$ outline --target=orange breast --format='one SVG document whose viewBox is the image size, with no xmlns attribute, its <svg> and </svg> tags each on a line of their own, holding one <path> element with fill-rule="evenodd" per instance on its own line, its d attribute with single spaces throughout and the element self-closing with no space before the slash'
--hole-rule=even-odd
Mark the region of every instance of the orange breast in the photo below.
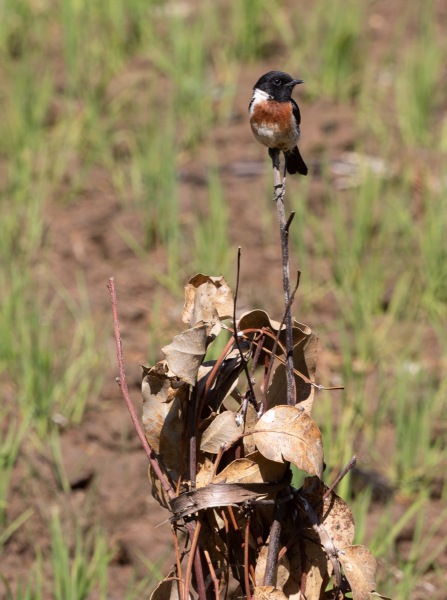
<svg viewBox="0 0 447 600">
<path fill-rule="evenodd" d="M 291 103 L 287 102 L 264 101 L 256 103 L 253 107 L 250 119 L 251 128 L 257 140 L 267 147 L 283 150 L 288 150 L 293 148 L 297 143 L 299 136 L 299 130 L 294 122 Z"/>
<path fill-rule="evenodd" d="M 279 128 L 284 129 L 288 128 L 290 124 L 292 116 L 292 104 L 287 102 L 264 101 L 266 102 L 258 103 L 255 105 L 253 110 L 252 119 L 258 123 L 264 123 L 265 125 L 276 126 Z"/>
</svg>

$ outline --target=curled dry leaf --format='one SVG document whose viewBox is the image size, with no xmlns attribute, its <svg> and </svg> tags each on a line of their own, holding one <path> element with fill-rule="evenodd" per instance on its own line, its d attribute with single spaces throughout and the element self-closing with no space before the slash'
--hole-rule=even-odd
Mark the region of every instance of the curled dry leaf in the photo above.
<svg viewBox="0 0 447 600">
<path fill-rule="evenodd" d="M 202 463 L 198 465 L 197 475 L 196 476 L 196 488 L 200 488 L 209 485 L 211 481 L 214 468 L 214 464 L 209 458 L 205 457 Z"/>
<path fill-rule="evenodd" d="M 307 477 L 303 485 L 301 493 L 307 500 L 314 510 L 324 528 L 332 540 L 335 547 L 339 549 L 349 546 L 353 543 L 355 531 L 355 526 L 352 512 L 346 502 L 333 492 L 332 492 L 323 500 L 324 495 L 328 488 L 323 482 L 316 477 Z"/>
<path fill-rule="evenodd" d="M 238 504 L 251 503 L 262 500 L 271 499 L 276 494 L 288 486 L 288 479 L 281 482 L 252 484 L 252 483 L 235 484 L 221 483 L 213 483 L 203 488 L 183 492 L 169 502 L 173 514 L 172 521 L 177 521 L 202 510 L 209 508 L 214 508 Z"/>
<path fill-rule="evenodd" d="M 344 547 L 352 544 L 355 533 L 355 526 L 352 512 L 346 502 L 334 493 L 331 493 L 325 500 L 324 505 L 324 509 L 322 517 L 322 523 L 331 538 L 336 548 Z"/>
<path fill-rule="evenodd" d="M 279 481 L 283 479 L 287 470 L 287 465 L 284 463 L 280 463 L 268 460 L 257 451 L 245 458 L 237 459 L 232 462 L 213 479 L 212 483 L 258 483 Z"/>
<path fill-rule="evenodd" d="M 295 372 L 296 402 L 307 414 L 311 413 L 314 396 L 314 388 L 308 381 L 315 382 L 316 365 L 317 361 L 318 335 L 314 333 L 310 333 L 296 344 L 293 351 L 293 359 Z M 275 370 L 267 394 L 267 404 L 268 408 L 285 403 L 287 396 L 287 387 L 286 372 L 284 364 L 280 363 Z"/>
<path fill-rule="evenodd" d="M 150 600 L 183 600 L 183 593 L 180 598 L 179 589 L 179 581 L 175 577 L 175 572 L 171 571 L 168 576 L 162 581 L 159 584 L 150 596 Z M 191 594 L 189 594 L 189 598 L 192 598 Z"/>
<path fill-rule="evenodd" d="M 372 554 L 366 547 L 359 545 L 349 546 L 340 551 L 338 557 L 352 590 L 353 600 L 371 600 L 371 593 L 375 588 L 375 577 L 377 566 L 376 560 Z"/>
<path fill-rule="evenodd" d="M 238 325 L 239 330 L 243 331 L 252 329 L 259 330 L 266 328 L 272 331 L 274 336 L 276 336 L 281 327 L 281 323 L 270 318 L 267 312 L 257 309 L 243 314 L 240 319 Z M 311 334 L 311 328 L 295 320 L 293 322 L 293 345 L 295 346 Z M 271 351 L 274 343 L 274 338 L 268 336 L 265 340 L 263 347 Z M 283 324 L 279 338 L 280 342 L 285 345 L 285 326 Z M 278 346 L 276 354 L 282 354 L 281 348 Z M 254 333 L 247 333 L 248 336 L 253 337 Z"/>
<path fill-rule="evenodd" d="M 182 469 L 183 464 L 182 441 L 183 425 L 182 406 L 188 399 L 188 386 L 177 381 L 166 374 L 168 370 L 166 361 L 161 361 L 153 367 L 145 370 L 142 382 L 143 410 L 142 422 L 147 440 L 155 452 L 160 455 L 166 468 L 172 472 L 179 473 Z"/>
<path fill-rule="evenodd" d="M 216 417 L 204 432 L 201 441 L 200 448 L 203 452 L 207 452 L 213 454 L 217 454 L 222 446 L 235 439 L 243 432 L 242 426 L 238 426 L 235 413 L 229 411 L 225 411 L 217 416 Z"/>
<path fill-rule="evenodd" d="M 253 593 L 253 600 L 287 600 L 287 596 L 280 590 L 272 586 L 255 586 Z"/>
<path fill-rule="evenodd" d="M 233 311 L 233 296 L 231 290 L 224 277 L 214 277 L 201 274 L 196 274 L 185 286 L 185 302 L 182 317 L 183 322 L 188 323 L 191 328 L 199 324 L 212 324 L 217 323 L 222 319 L 231 318 Z"/>
<path fill-rule="evenodd" d="M 283 588 L 290 576 L 290 564 L 287 555 L 285 555 L 277 562 L 276 569 L 275 588 L 283 591 Z M 260 584 L 264 579 L 266 568 L 269 545 L 268 542 L 262 547 L 257 559 L 255 570 L 256 583 Z"/>
<path fill-rule="evenodd" d="M 187 330 L 174 337 L 172 343 L 162 348 L 162 351 L 165 356 L 171 372 L 183 381 L 191 385 L 195 385 L 197 381 L 198 372 L 206 352 L 207 342 L 207 329 L 206 325 L 200 325 Z"/>
<path fill-rule="evenodd" d="M 315 422 L 303 411 L 296 407 L 282 404 L 267 411 L 258 422 L 255 428 L 254 438 L 256 446 L 261 453 L 268 459 L 279 462 L 290 462 L 300 469 L 321 478 L 323 470 L 323 450 L 321 434 Z"/>
</svg>

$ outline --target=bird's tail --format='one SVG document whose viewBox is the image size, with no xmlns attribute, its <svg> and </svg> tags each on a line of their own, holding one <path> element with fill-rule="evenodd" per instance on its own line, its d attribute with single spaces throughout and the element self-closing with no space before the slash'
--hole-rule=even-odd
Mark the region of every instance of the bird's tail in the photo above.
<svg viewBox="0 0 447 600">
<path fill-rule="evenodd" d="M 298 173 L 304 176 L 308 174 L 308 169 L 302 158 L 297 146 L 291 150 L 285 152 L 286 167 L 288 174 L 293 174 Z"/>
</svg>

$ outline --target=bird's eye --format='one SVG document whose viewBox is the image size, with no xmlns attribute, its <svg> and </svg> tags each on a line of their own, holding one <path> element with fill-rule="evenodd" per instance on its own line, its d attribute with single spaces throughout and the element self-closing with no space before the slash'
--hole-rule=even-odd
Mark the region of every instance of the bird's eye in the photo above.
<svg viewBox="0 0 447 600">
<path fill-rule="evenodd" d="M 281 80 L 279 78 L 275 78 L 273 81 L 274 85 L 277 86 L 281 85 Z"/>
</svg>

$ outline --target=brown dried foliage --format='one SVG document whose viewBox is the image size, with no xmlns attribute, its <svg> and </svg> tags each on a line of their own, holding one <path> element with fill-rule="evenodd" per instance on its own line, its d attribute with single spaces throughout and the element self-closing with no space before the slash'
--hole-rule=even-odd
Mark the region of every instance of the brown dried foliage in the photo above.
<svg viewBox="0 0 447 600">
<path fill-rule="evenodd" d="M 143 423 L 147 439 L 176 496 L 171 500 L 150 467 L 153 496 L 171 512 L 172 531 L 177 538 L 176 549 L 184 545 L 183 552 L 178 550 L 174 569 L 152 594 L 153 600 L 187 600 L 197 593 L 201 599 L 228 597 L 231 580 L 239 584 L 231 597 L 261 600 L 344 598 L 349 592 L 355 600 L 364 600 L 374 597 L 376 561 L 366 548 L 354 545 L 354 520 L 348 505 L 322 482 L 324 469 L 322 435 L 311 415 L 314 396 L 318 337 L 308 326 L 294 321 L 293 330 L 296 405 L 287 405 L 284 360 L 285 329 L 260 309 L 244 314 L 231 328 L 224 328 L 222 321 L 231 318 L 233 310 L 232 292 L 223 278 L 198 274 L 186 284 L 183 320 L 190 326 L 163 349 L 166 359 L 143 372 Z M 232 336 L 218 360 L 204 362 L 208 347 L 227 329 Z M 296 490 L 291 484 L 291 465 L 309 474 L 303 486 Z M 247 385 L 245 365 L 259 378 L 259 386 Z M 233 339 L 237 330 L 239 345 Z M 272 362 L 273 376 L 268 377 Z"/>
</svg>

